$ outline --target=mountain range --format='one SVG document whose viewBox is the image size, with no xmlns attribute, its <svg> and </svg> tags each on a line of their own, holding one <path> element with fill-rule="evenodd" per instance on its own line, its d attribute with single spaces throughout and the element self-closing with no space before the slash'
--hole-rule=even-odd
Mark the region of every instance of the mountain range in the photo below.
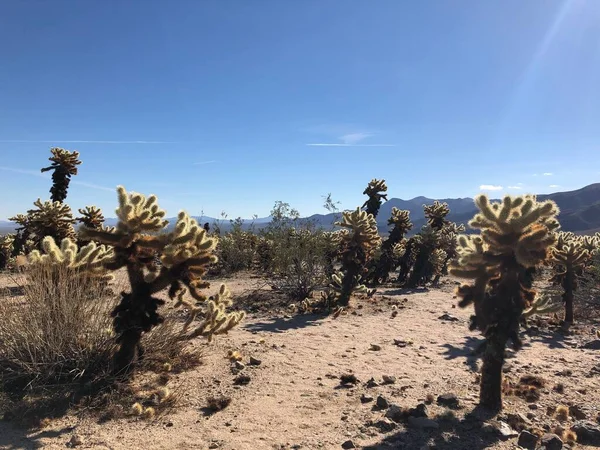
<svg viewBox="0 0 600 450">
<path fill-rule="evenodd" d="M 540 200 L 554 200 L 560 209 L 559 219 L 562 230 L 574 232 L 578 234 L 591 234 L 600 231 L 600 183 L 595 183 L 574 191 L 560 192 L 536 196 Z M 420 196 L 409 200 L 392 198 L 382 204 L 377 220 L 380 231 L 384 234 L 388 229 L 387 220 L 390 216 L 393 207 L 410 211 L 411 219 L 414 225 L 410 234 L 416 233 L 426 222 L 423 209 L 423 204 L 431 204 L 435 199 Z M 436 199 L 448 204 L 451 212 L 448 216 L 449 220 L 466 225 L 477 211 L 473 198 L 458 198 L 456 199 Z M 331 228 L 334 221 L 339 217 L 340 213 L 332 213 L 328 214 L 316 214 L 300 220 L 304 221 L 310 220 L 320 227 Z M 270 217 L 254 219 L 243 219 L 243 228 L 248 228 L 253 224 L 255 229 L 259 229 L 267 225 L 271 221 Z M 218 221 L 223 231 L 230 229 L 230 222 L 216 219 L 211 217 L 195 217 L 201 225 L 207 221 L 211 226 Z M 14 231 L 15 223 L 0 220 L 0 234 Z M 105 223 L 110 226 L 116 224 L 117 218 L 107 218 Z M 175 224 L 176 218 L 168 218 L 170 224 Z"/>
</svg>

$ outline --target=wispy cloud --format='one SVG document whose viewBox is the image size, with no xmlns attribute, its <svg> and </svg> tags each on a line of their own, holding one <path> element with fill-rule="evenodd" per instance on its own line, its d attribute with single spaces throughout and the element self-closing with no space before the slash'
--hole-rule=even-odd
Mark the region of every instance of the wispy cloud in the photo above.
<svg viewBox="0 0 600 450">
<path fill-rule="evenodd" d="M 523 188 L 519 185 L 515 185 L 513 186 L 508 186 L 508 189 L 519 190 Z"/>
<path fill-rule="evenodd" d="M 325 147 L 396 147 L 396 144 L 357 144 L 337 143 L 310 143 L 306 146 Z"/>
<path fill-rule="evenodd" d="M 543 176 L 551 176 L 554 174 L 550 172 L 545 172 L 547 173 L 543 173 Z"/>
<path fill-rule="evenodd" d="M 483 184 L 485 185 L 480 185 L 480 190 L 491 191 L 499 191 L 503 189 L 503 186 L 495 185 L 491 185 Z"/>
<path fill-rule="evenodd" d="M 180 144 L 186 142 L 170 141 L 152 141 L 138 140 L 134 141 L 104 140 L 62 140 L 59 139 L 55 140 L 0 140 L 0 143 L 55 143 L 75 143 L 98 144 Z"/>
<path fill-rule="evenodd" d="M 0 170 L 32 176 L 47 179 L 51 178 L 49 174 L 36 171 L 32 170 L 16 168 L 12 167 L 0 166 Z M 70 180 L 73 184 L 93 189 L 114 192 L 116 191 L 116 186 L 115 188 L 111 188 L 91 183 L 81 181 L 77 180 Z"/>
<path fill-rule="evenodd" d="M 359 132 L 357 133 L 352 133 L 341 136 L 339 138 L 343 143 L 352 145 L 358 143 L 366 138 L 372 136 L 373 134 L 371 133 Z"/>
<path fill-rule="evenodd" d="M 219 161 L 214 160 L 210 160 L 208 161 L 204 161 L 193 163 L 193 165 L 203 165 L 210 164 L 218 162 Z"/>
<path fill-rule="evenodd" d="M 548 186 L 551 188 L 556 188 L 560 187 L 560 185 L 554 184 Z"/>
</svg>

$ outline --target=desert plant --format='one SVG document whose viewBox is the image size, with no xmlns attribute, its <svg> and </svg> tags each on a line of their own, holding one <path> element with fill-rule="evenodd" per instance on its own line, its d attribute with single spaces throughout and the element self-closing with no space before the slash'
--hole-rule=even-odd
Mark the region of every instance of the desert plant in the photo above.
<svg viewBox="0 0 600 450">
<path fill-rule="evenodd" d="M 557 238 L 556 244 L 551 248 L 551 254 L 550 263 L 554 265 L 558 272 L 549 280 L 555 284 L 560 285 L 563 289 L 562 299 L 564 304 L 565 312 L 564 324 L 568 327 L 574 320 L 574 294 L 578 287 L 578 280 L 584 273 L 585 266 L 590 262 L 593 252 L 597 247 L 597 243 L 595 237 L 585 236 L 577 236 L 572 233 L 563 232 L 559 232 Z"/>
<path fill-rule="evenodd" d="M 340 234 L 341 244 L 341 260 L 342 272 L 333 275 L 330 287 L 336 294 L 336 302 L 343 307 L 348 305 L 352 293 L 358 288 L 362 288 L 361 279 L 365 276 L 367 267 L 375 252 L 381 244 L 381 238 L 378 233 L 376 222 L 373 215 L 358 208 L 354 211 L 343 211 L 342 220 L 336 224 L 345 230 Z"/>
<path fill-rule="evenodd" d="M 105 219 L 101 209 L 95 206 L 87 206 L 83 209 L 78 209 L 78 212 L 82 215 L 74 220 L 82 224 L 86 227 L 92 229 L 100 229 L 103 227 Z"/>
<path fill-rule="evenodd" d="M 537 295 L 527 308 L 523 310 L 522 317 L 523 319 L 527 319 L 534 315 L 546 315 L 555 313 L 562 309 L 562 305 L 549 295 Z"/>
<path fill-rule="evenodd" d="M 77 167 L 81 162 L 77 151 L 71 152 L 61 148 L 51 148 L 51 152 L 53 156 L 48 159 L 53 163 L 48 167 L 42 168 L 40 172 L 53 171 L 52 178 L 53 184 L 50 190 L 52 201 L 62 203 L 66 198 L 71 176 L 76 175 L 78 171 Z"/>
<path fill-rule="evenodd" d="M 363 192 L 363 194 L 368 196 L 368 198 L 362 206 L 368 214 L 372 214 L 376 218 L 382 204 L 382 200 L 387 200 L 387 186 L 384 180 L 372 179 L 368 184 L 368 185 Z"/>
<path fill-rule="evenodd" d="M 435 251 L 440 247 L 441 232 L 435 229 L 430 225 L 425 225 L 418 234 L 412 237 L 412 253 L 411 257 L 414 262 L 409 276 L 405 284 L 406 288 L 413 288 L 424 285 L 433 279 L 436 274 L 436 268 L 441 272 L 443 265 L 443 261 L 439 264 L 440 253 Z M 435 258 L 436 265 L 432 262 Z"/>
<path fill-rule="evenodd" d="M 8 266 L 13 253 L 14 246 L 15 236 L 11 234 L 6 234 L 8 235 L 0 236 L 0 270 L 5 270 Z"/>
<path fill-rule="evenodd" d="M 231 304 L 230 295 L 225 286 L 221 286 L 220 292 L 209 300 L 200 290 L 210 287 L 209 283 L 202 279 L 211 263 L 217 262 L 214 250 L 217 240 L 207 237 L 205 230 L 185 212 L 180 212 L 174 230 L 169 233 L 163 231 L 169 222 L 164 220 L 165 212 L 158 206 L 156 197 L 127 192 L 124 187 L 118 186 L 119 206 L 116 210 L 118 222 L 114 229 L 98 230 L 82 227 L 81 231 L 84 236 L 113 248 L 114 257 L 107 261 L 103 261 L 103 266 L 110 271 L 126 268 L 131 292 L 123 292 L 119 303 L 112 312 L 114 329 L 119 347 L 115 354 L 114 374 L 126 378 L 131 376 L 137 352 L 143 353 L 140 342 L 143 335 L 164 321 L 157 309 L 166 302 L 153 295 L 168 288 L 169 299 L 177 299 L 175 306 L 187 306 L 190 312 L 184 331 L 197 316 L 202 318 L 200 324 L 190 333 L 183 336 L 188 338 L 204 336 L 211 340 L 213 335 L 225 333 L 238 324 L 244 317 L 244 313 L 226 312 L 226 308 Z M 152 252 L 160 253 L 161 269 L 152 265 Z M 197 302 L 206 308 L 193 305 L 183 297 L 188 292 Z"/>
<path fill-rule="evenodd" d="M 406 233 L 411 230 L 413 225 L 410 219 L 410 212 L 406 210 L 400 210 L 393 206 L 391 216 L 388 220 L 388 225 L 393 227 L 386 240 L 382 243 L 380 256 L 374 265 L 373 269 L 369 275 L 369 281 L 376 284 L 381 283 L 385 283 L 389 277 L 389 273 L 395 268 L 398 260 L 400 247 L 397 247 L 403 240 Z"/>
<path fill-rule="evenodd" d="M 479 195 L 474 201 L 480 211 L 469 223 L 470 227 L 480 230 L 479 235 L 459 235 L 458 260 L 451 265 L 450 273 L 455 276 L 473 280 L 473 284 L 464 284 L 457 289 L 457 295 L 461 298 L 459 306 L 464 308 L 473 303 L 475 312 L 471 319 L 470 329 L 478 328 L 485 335 L 480 395 L 480 405 L 496 410 L 502 409 L 502 373 L 505 349 L 509 339 L 512 343 L 516 351 L 523 345 L 519 336 L 519 326 L 523 311 L 530 307 L 536 295 L 536 291 L 524 286 L 525 271 L 545 261 L 555 240 L 554 232 L 559 226 L 556 216 L 559 209 L 553 201 L 537 202 L 535 196 L 528 195 L 517 197 L 506 196 L 501 203 L 491 203 L 486 195 Z"/>
</svg>

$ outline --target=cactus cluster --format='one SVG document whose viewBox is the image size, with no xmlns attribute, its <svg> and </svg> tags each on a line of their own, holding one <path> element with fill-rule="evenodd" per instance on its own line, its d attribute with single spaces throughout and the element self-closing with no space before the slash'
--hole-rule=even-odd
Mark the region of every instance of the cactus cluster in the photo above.
<svg viewBox="0 0 600 450">
<path fill-rule="evenodd" d="M 593 254 L 598 250 L 599 242 L 598 237 L 586 236 L 577 236 L 569 232 L 558 232 L 556 243 L 551 249 L 550 257 L 548 262 L 555 268 L 556 272 L 554 276 L 549 280 L 553 283 L 559 285 L 563 288 L 562 302 L 564 303 L 565 313 L 564 323 L 566 327 L 574 322 L 574 293 L 578 287 L 578 280 L 583 274 L 587 264 L 591 261 Z"/>
<path fill-rule="evenodd" d="M 78 209 L 78 212 L 82 215 L 74 219 L 78 222 L 82 224 L 86 227 L 92 229 L 102 229 L 105 219 L 102 210 L 95 206 L 87 206 L 83 209 Z"/>
<path fill-rule="evenodd" d="M 42 168 L 41 172 L 53 171 L 52 178 L 53 184 L 50 190 L 52 201 L 62 203 L 66 198 L 71 176 L 77 175 L 78 171 L 77 166 L 81 164 L 78 151 L 71 152 L 61 148 L 51 148 L 52 156 L 48 159 L 53 163 L 48 167 Z"/>
<path fill-rule="evenodd" d="M 457 289 L 457 294 L 460 299 L 459 306 L 463 308 L 473 304 L 475 313 L 471 318 L 471 329 L 479 329 L 485 336 L 480 396 L 481 405 L 496 410 L 502 408 L 501 385 L 505 347 L 510 339 L 517 350 L 522 346 L 518 333 L 522 313 L 530 308 L 537 294 L 529 286 L 527 280 L 527 269 L 537 266 L 546 260 L 556 239 L 554 231 L 560 226 L 556 218 L 559 211 L 555 203 L 550 201 L 538 202 L 535 196 L 529 195 L 517 197 L 506 196 L 501 203 L 491 203 L 486 195 L 480 195 L 474 200 L 480 211 L 469 223 L 470 227 L 480 231 L 478 235 L 460 235 L 458 241 L 458 259 L 450 265 L 450 273 L 456 277 L 472 280 L 472 284 L 464 284 Z"/>
<path fill-rule="evenodd" d="M 113 257 L 103 262 L 103 267 L 111 271 L 126 268 L 131 290 L 121 294 L 121 301 L 113 311 L 113 326 L 120 346 L 115 356 L 115 373 L 122 376 L 131 375 L 137 352 L 142 352 L 140 342 L 142 335 L 163 321 L 157 309 L 166 302 L 154 295 L 167 288 L 169 297 L 180 307 L 192 304 L 183 298 L 187 292 L 199 305 L 190 309 L 191 319 L 201 318 L 201 325 L 191 334 L 211 337 L 216 334 L 225 333 L 244 318 L 244 313 L 229 313 L 224 310 L 231 303 L 226 289 L 222 288 L 217 296 L 208 299 L 201 291 L 211 286 L 203 278 L 209 268 L 217 259 L 214 253 L 217 240 L 208 236 L 205 229 L 184 212 L 180 212 L 174 230 L 168 234 L 164 230 L 168 223 L 164 218 L 166 212 L 159 207 L 156 197 L 128 192 L 121 185 L 117 189 L 119 205 L 116 211 L 118 222 L 114 229 L 93 229 L 83 226 L 81 232 L 82 236 L 113 248 Z M 154 254 L 160 255 L 160 268 L 154 264 Z"/>
<path fill-rule="evenodd" d="M 15 239 L 15 236 L 11 234 L 6 234 L 8 235 L 0 236 L 0 270 L 4 270 L 9 267 L 9 263 L 12 257 Z"/>
</svg>

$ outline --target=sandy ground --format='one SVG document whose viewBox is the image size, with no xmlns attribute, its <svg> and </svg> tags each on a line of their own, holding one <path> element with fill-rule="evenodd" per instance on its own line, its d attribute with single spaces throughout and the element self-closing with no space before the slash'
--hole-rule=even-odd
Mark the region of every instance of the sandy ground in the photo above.
<svg viewBox="0 0 600 450">
<path fill-rule="evenodd" d="M 344 445 L 370 449 L 383 448 L 516 449 L 517 437 L 502 438 L 481 423 L 489 418 L 476 410 L 478 391 L 476 372 L 480 362 L 468 354 L 482 340 L 477 333 L 468 331 L 469 310 L 453 309 L 453 282 L 448 280 L 438 289 L 408 293 L 390 288 L 379 290 L 372 303 L 356 300 L 365 307 L 335 318 L 315 315 L 251 314 L 240 327 L 208 344 L 199 340 L 206 353 L 203 364 L 192 371 L 176 376 L 168 383 L 180 397 L 178 405 L 167 414 L 150 421 L 132 417 L 99 424 L 97 420 L 71 415 L 52 421 L 48 427 L 34 431 L 17 428 L 10 422 L 0 422 L 0 448 L 66 448 L 74 435 L 82 441 L 77 448 L 112 449 L 340 449 Z M 539 375 L 547 381 L 540 397 L 533 405 L 518 397 L 507 396 L 501 417 L 510 422 L 509 413 L 521 413 L 537 427 L 556 425 L 558 421 L 546 414 L 547 406 L 576 405 L 593 422 L 600 411 L 600 351 L 578 348 L 594 338 L 598 323 L 579 327 L 568 337 L 544 328 L 525 336 L 525 348 L 510 357 L 506 365 L 506 376 L 515 380 L 526 374 Z M 412 408 L 425 401 L 429 394 L 435 399 L 426 412 L 439 428 L 425 428 L 383 419 L 389 409 L 377 407 L 377 403 Z M 251 377 L 248 385 L 236 386 L 227 354 L 228 350 L 240 350 L 246 367 L 241 371 Z M 231 396 L 231 404 L 223 410 L 212 414 L 206 412 L 207 396 L 220 394 Z M 226 281 L 234 293 L 248 292 L 261 281 L 245 277 Z M 436 403 L 437 396 L 448 393 L 456 395 L 460 404 L 453 411 Z M 339 375 L 353 373 L 359 381 L 356 385 L 340 386 Z M 558 383 L 564 384 L 564 393 L 558 393 L 552 388 Z M 383 376 L 395 377 L 395 383 L 383 384 Z M 249 365 L 250 356 L 261 360 L 260 365 Z M 373 377 L 375 386 L 367 383 Z M 397 315 L 392 317 L 395 303 Z"/>
</svg>

